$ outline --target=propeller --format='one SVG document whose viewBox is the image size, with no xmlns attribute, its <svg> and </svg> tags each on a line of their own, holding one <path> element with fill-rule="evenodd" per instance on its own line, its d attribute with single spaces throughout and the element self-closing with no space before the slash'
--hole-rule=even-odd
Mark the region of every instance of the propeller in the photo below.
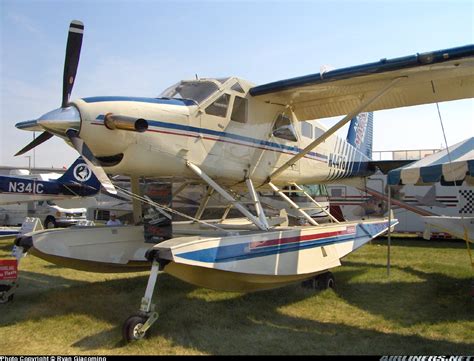
<svg viewBox="0 0 474 361">
<path fill-rule="evenodd" d="M 15 154 L 16 157 L 25 153 L 46 141 L 52 137 L 53 137 L 53 134 L 46 131 L 42 133 L 41 134 L 41 135 L 37 137 L 31 142 L 26 146 Z"/>
<path fill-rule="evenodd" d="M 118 194 L 115 188 L 97 159 L 84 141 L 79 136 L 79 130 L 81 118 L 77 108 L 73 106 L 68 106 L 74 84 L 79 62 L 82 44 L 84 30 L 84 26 L 82 22 L 74 19 L 70 24 L 67 42 L 65 57 L 63 77 L 63 86 L 61 107 L 45 114 L 37 120 L 19 123 L 16 126 L 21 129 L 36 129 L 40 127 L 45 130 L 42 134 L 31 142 L 14 155 L 21 155 L 41 144 L 49 139 L 54 135 L 69 139 L 74 148 L 80 153 L 85 161 L 106 191 L 112 194 Z"/>
<path fill-rule="evenodd" d="M 65 57 L 63 77 L 63 88 L 62 103 L 61 107 L 64 108 L 67 106 L 74 84 L 79 62 L 82 43 L 84 28 L 83 22 L 74 19 L 70 24 Z"/>
<path fill-rule="evenodd" d="M 65 130 L 64 127 L 58 126 L 63 124 L 57 124 L 56 127 L 50 127 L 51 123 L 57 122 L 62 117 L 57 115 L 59 112 L 63 116 L 69 112 L 67 105 L 73 88 L 74 82 L 78 67 L 82 43 L 84 28 L 83 22 L 74 19 L 70 24 L 67 42 L 63 76 L 63 91 L 61 108 L 46 114 L 35 121 L 31 121 L 19 123 L 16 126 L 21 129 L 37 128 L 39 126 L 46 130 L 38 137 L 31 142 L 14 155 L 17 156 L 23 154 L 41 144 L 49 139 L 56 133 L 63 135 Z M 80 117 L 75 119 L 66 118 L 68 122 L 72 121 L 76 122 L 80 121 Z M 51 114 L 55 116 L 47 116 Z"/>
<path fill-rule="evenodd" d="M 73 129 L 67 129 L 66 134 L 73 146 L 80 154 L 83 158 L 91 170 L 98 179 L 101 184 L 106 190 L 108 192 L 112 194 L 117 194 L 117 191 L 111 181 L 108 177 L 104 170 L 101 166 L 99 161 L 95 157 L 90 149 L 84 141 L 79 136 L 77 130 Z"/>
</svg>

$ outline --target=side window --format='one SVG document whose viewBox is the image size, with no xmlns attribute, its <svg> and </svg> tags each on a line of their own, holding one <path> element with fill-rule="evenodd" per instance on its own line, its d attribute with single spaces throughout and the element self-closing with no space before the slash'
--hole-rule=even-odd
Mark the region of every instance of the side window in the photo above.
<svg viewBox="0 0 474 361">
<path fill-rule="evenodd" d="M 204 110 L 208 114 L 221 117 L 226 117 L 227 113 L 227 109 L 229 104 L 230 95 L 228 94 L 223 94 Z"/>
<path fill-rule="evenodd" d="M 272 133 L 275 137 L 292 141 L 297 141 L 296 135 L 290 119 L 288 116 L 282 113 L 278 115 L 277 119 L 275 122 Z"/>
<path fill-rule="evenodd" d="M 312 185 L 302 185 L 303 188 L 311 197 L 328 196 L 328 194 L 326 186 L 321 184 L 316 184 Z"/>
<path fill-rule="evenodd" d="M 317 126 L 315 126 L 314 131 L 314 137 L 315 139 L 320 137 L 321 135 L 325 133 L 325 131 Z"/>
<path fill-rule="evenodd" d="M 246 98 L 238 97 L 240 96 L 235 96 L 232 112 L 231 116 L 231 120 L 242 123 L 246 123 L 247 121 L 247 115 L 248 101 Z"/>
<path fill-rule="evenodd" d="M 319 185 L 320 193 L 323 196 L 328 196 L 328 191 L 326 185 L 322 184 Z"/>
<path fill-rule="evenodd" d="M 301 131 L 302 135 L 308 138 L 312 139 L 313 135 L 313 126 L 309 123 L 304 121 L 302 122 L 301 123 Z"/>
<path fill-rule="evenodd" d="M 238 82 L 234 84 L 231 88 L 231 90 L 233 90 L 241 93 L 245 93 L 244 91 Z"/>
</svg>

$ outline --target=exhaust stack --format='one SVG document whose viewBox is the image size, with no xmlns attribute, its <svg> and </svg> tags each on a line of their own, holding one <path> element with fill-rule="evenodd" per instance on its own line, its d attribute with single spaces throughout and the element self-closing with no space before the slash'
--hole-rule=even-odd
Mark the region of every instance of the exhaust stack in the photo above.
<svg viewBox="0 0 474 361">
<path fill-rule="evenodd" d="M 107 128 L 111 130 L 118 129 L 125 130 L 129 131 L 144 132 L 148 129 L 148 122 L 144 119 L 137 119 L 132 117 L 117 115 L 111 113 L 107 113 L 104 118 L 104 123 Z"/>
</svg>

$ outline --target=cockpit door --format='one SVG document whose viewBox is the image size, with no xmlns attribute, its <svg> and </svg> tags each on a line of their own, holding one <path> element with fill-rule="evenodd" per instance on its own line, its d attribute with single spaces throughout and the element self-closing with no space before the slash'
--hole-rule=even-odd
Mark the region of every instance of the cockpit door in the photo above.
<svg viewBox="0 0 474 361">
<path fill-rule="evenodd" d="M 289 158 L 297 154 L 301 150 L 298 146 L 298 140 L 297 133 L 290 114 L 289 115 L 287 110 L 278 114 L 274 123 L 270 139 L 272 148 L 276 151 L 274 153 L 275 155 L 274 168 L 279 168 L 287 162 Z M 291 171 L 299 172 L 300 168 L 300 162 L 296 162 L 292 167 L 288 168 Z"/>
<path fill-rule="evenodd" d="M 204 149 L 210 154 L 218 155 L 223 153 L 223 143 L 225 136 L 225 132 L 228 121 L 227 115 L 231 96 L 225 93 L 220 94 L 213 102 L 205 107 L 200 114 L 201 134 L 201 138 Z"/>
</svg>

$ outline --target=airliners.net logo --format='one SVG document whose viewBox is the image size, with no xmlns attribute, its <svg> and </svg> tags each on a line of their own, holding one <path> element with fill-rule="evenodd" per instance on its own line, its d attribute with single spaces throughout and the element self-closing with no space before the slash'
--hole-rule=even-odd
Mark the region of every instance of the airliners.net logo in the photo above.
<svg viewBox="0 0 474 361">
<path fill-rule="evenodd" d="M 474 361 L 474 356 L 382 356 L 379 361 Z"/>
</svg>

